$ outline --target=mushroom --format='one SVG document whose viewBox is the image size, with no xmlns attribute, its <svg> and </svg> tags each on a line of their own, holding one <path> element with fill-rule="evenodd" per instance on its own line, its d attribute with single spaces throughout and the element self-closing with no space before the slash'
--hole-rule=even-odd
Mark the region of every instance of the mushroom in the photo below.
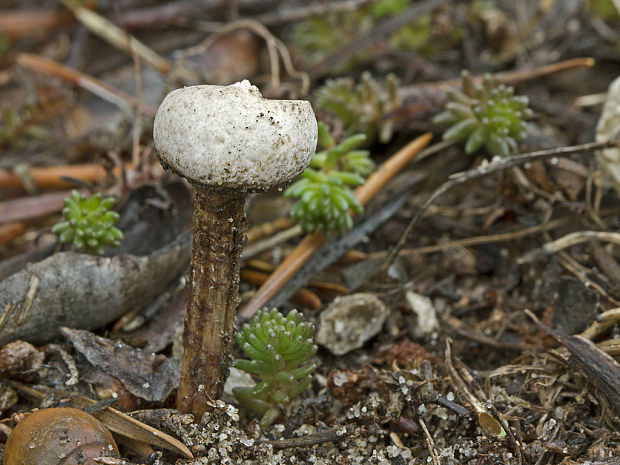
<svg viewBox="0 0 620 465">
<path fill-rule="evenodd" d="M 317 137 L 317 123 L 309 101 L 301 101 L 264 99 L 257 88 L 246 80 L 229 86 L 193 86 L 175 90 L 166 96 L 156 114 L 153 135 L 155 148 L 163 166 L 186 178 L 195 188 L 192 258 L 188 281 L 188 300 L 184 331 L 184 352 L 177 404 L 180 412 L 193 414 L 197 422 L 208 409 L 209 399 L 220 398 L 228 367 L 234 327 L 234 314 L 239 301 L 238 293 L 240 261 L 245 225 L 244 210 L 247 194 L 286 184 L 308 166 L 315 152 Z"/>
</svg>

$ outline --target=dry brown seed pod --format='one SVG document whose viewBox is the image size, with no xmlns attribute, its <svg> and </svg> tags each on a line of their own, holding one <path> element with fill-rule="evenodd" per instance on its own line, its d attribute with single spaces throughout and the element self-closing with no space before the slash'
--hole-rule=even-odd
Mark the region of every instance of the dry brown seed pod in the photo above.
<svg viewBox="0 0 620 465">
<path fill-rule="evenodd" d="M 119 457 L 118 448 L 109 430 L 98 420 L 92 416 L 80 410 L 72 408 L 50 408 L 37 411 L 25 417 L 12 431 L 6 443 L 3 465 L 96 465 L 92 458 L 103 457 Z"/>
</svg>

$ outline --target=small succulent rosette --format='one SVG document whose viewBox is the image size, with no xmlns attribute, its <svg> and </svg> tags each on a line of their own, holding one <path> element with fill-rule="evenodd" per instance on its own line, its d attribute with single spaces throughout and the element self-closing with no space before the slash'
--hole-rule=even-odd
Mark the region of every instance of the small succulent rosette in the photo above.
<svg viewBox="0 0 620 465">
<path fill-rule="evenodd" d="M 351 78 L 340 78 L 327 80 L 326 84 L 317 91 L 317 106 L 338 117 L 348 135 L 357 132 L 364 133 L 370 142 L 377 137 L 382 144 L 390 141 L 394 131 L 395 121 L 394 117 L 395 111 L 400 106 L 400 100 L 397 93 L 399 81 L 392 73 L 387 76 L 383 85 L 376 81 L 368 71 L 361 74 L 361 81 L 356 85 Z"/>
<path fill-rule="evenodd" d="M 344 233 L 352 228 L 353 221 L 349 212 L 362 213 L 364 209 L 350 188 L 364 184 L 364 178 L 374 170 L 375 165 L 367 150 L 360 150 L 359 146 L 365 142 L 366 138 L 364 134 L 351 135 L 337 145 L 323 122 L 318 124 L 319 141 L 324 150 L 316 153 L 309 167 L 301 174 L 301 179 L 289 187 L 284 194 L 286 197 L 299 199 L 290 212 L 292 219 L 299 222 L 303 230 L 310 233 L 320 229 L 327 235 Z"/>
<path fill-rule="evenodd" d="M 445 110 L 434 118 L 434 123 L 444 125 L 451 125 L 443 134 L 443 139 L 455 141 L 466 139 L 465 148 L 466 153 L 470 154 L 475 152 L 483 146 L 490 155 L 498 155 L 504 157 L 516 152 L 518 142 L 526 137 L 526 121 L 534 115 L 528 105 L 530 100 L 525 96 L 515 96 L 513 88 L 500 83 L 497 77 L 490 75 L 486 75 L 480 84 L 476 84 L 467 71 L 462 73 L 462 90 L 454 89 L 447 91 L 448 102 Z"/>
<path fill-rule="evenodd" d="M 291 400 L 300 395 L 310 384 L 312 374 L 316 368 L 316 364 L 306 364 L 318 349 L 313 341 L 314 325 L 304 321 L 303 316 L 294 309 L 285 317 L 275 309 L 262 309 L 255 315 L 250 323 L 246 323 L 236 335 L 237 341 L 242 349 L 252 360 L 236 359 L 233 363 L 234 367 L 258 376 L 261 380 L 253 387 L 235 387 L 233 393 L 241 405 L 262 415 L 260 422 L 261 426 L 268 426 L 274 422 L 280 414 L 279 406 L 289 404 Z"/>
<path fill-rule="evenodd" d="M 123 233 L 113 225 L 119 220 L 119 214 L 111 209 L 116 201 L 110 197 L 104 198 L 99 192 L 89 197 L 74 190 L 69 197 L 64 199 L 64 207 L 62 212 L 64 220 L 58 223 L 52 228 L 52 232 L 57 235 L 62 243 L 71 243 L 77 251 L 98 255 L 103 255 L 105 246 L 118 247 L 123 239 Z"/>
</svg>

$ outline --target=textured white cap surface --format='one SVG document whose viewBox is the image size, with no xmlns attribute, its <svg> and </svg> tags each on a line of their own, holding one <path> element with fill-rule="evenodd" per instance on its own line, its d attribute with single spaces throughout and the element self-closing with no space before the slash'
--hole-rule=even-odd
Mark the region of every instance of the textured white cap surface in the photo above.
<svg viewBox="0 0 620 465">
<path fill-rule="evenodd" d="M 159 108 L 155 118 L 153 135 L 155 147 L 163 165 L 172 169 L 194 183 L 247 190 L 262 190 L 283 184 L 303 171 L 309 164 L 315 152 L 317 140 L 317 122 L 309 102 L 298 100 L 271 100 L 262 98 L 258 89 L 247 81 L 227 86 L 195 86 L 178 89 L 167 95 Z"/>
</svg>

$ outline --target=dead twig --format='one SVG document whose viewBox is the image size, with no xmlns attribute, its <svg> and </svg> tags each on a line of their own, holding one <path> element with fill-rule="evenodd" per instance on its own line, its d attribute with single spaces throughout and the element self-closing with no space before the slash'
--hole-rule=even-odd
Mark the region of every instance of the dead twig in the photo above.
<svg viewBox="0 0 620 465">
<path fill-rule="evenodd" d="M 321 299 L 313 292 L 307 289 L 303 288 L 298 290 L 292 295 L 291 299 L 294 303 L 308 308 L 312 310 L 317 310 L 321 307 L 322 303 Z M 248 283 L 259 286 L 263 284 L 268 278 L 270 274 L 260 271 L 243 269 L 240 274 L 241 280 Z"/>
<path fill-rule="evenodd" d="M 225 24 L 200 44 L 187 50 L 183 53 L 183 57 L 202 51 L 210 47 L 213 43 L 224 35 L 240 29 L 248 29 L 264 39 L 268 49 L 271 73 L 272 86 L 274 90 L 279 91 L 280 85 L 280 69 L 279 58 L 281 58 L 286 72 L 291 76 L 301 81 L 301 94 L 306 95 L 309 89 L 310 81 L 309 77 L 307 73 L 298 71 L 294 66 L 289 52 L 284 43 L 276 37 L 262 24 L 256 20 L 244 19 Z"/>
<path fill-rule="evenodd" d="M 36 218 L 62 210 L 65 198 L 70 196 L 71 191 L 61 191 L 37 196 L 8 200 L 0 203 L 0 224 L 10 223 L 24 221 Z M 86 193 L 86 189 L 81 189 L 77 192 Z"/>
<path fill-rule="evenodd" d="M 513 447 L 514 452 L 517 459 L 517 464 L 522 465 L 523 461 L 521 451 L 521 447 L 519 443 L 516 439 L 512 431 L 508 426 L 501 418 L 495 406 L 492 402 L 488 401 L 486 405 L 487 410 L 490 411 L 493 417 L 499 424 L 506 433 L 508 437 L 509 441 Z"/>
<path fill-rule="evenodd" d="M 594 240 L 599 241 L 605 241 L 617 244 L 620 244 L 620 233 L 607 232 L 601 231 L 580 231 L 568 234 L 557 240 L 544 244 L 541 248 L 530 251 L 516 260 L 518 264 L 532 263 L 545 257 L 577 244 Z"/>
<path fill-rule="evenodd" d="M 590 246 L 592 256 L 596 264 L 612 284 L 612 290 L 620 291 L 620 266 L 613 256 L 607 252 L 604 248 L 596 242 L 593 242 Z"/>
<path fill-rule="evenodd" d="M 279 25 L 285 23 L 295 22 L 312 17 L 318 17 L 333 14 L 355 11 L 367 4 L 370 3 L 370 0 L 355 0 L 333 1 L 326 2 L 313 2 L 308 5 L 276 9 L 275 11 L 262 14 L 254 17 L 253 19 L 265 25 Z"/>
<path fill-rule="evenodd" d="M 64 165 L 40 167 L 27 167 L 27 177 L 35 183 L 37 187 L 42 189 L 49 188 L 55 189 L 72 187 L 76 184 L 66 179 L 78 179 L 87 183 L 98 183 L 104 181 L 108 173 L 102 165 L 97 163 L 90 163 L 86 164 Z M 23 188 L 24 178 L 23 173 L 18 173 L 13 170 L 0 170 L 0 188 L 9 189 Z M 118 176 L 122 173 L 119 165 L 112 170 L 113 175 Z M 128 164 L 125 169 L 129 169 L 132 167 Z"/>
<path fill-rule="evenodd" d="M 399 256 L 411 256 L 428 254 L 457 247 L 469 247 L 479 245 L 509 241 L 550 230 L 554 229 L 563 225 L 572 219 L 579 218 L 575 216 L 550 221 L 534 226 L 524 228 L 510 232 L 488 235 L 476 236 L 413 249 L 404 249 L 400 251 Z M 386 252 L 381 251 L 369 255 L 368 258 L 377 258 L 386 256 Z"/>
<path fill-rule="evenodd" d="M 591 270 L 582 265 L 569 254 L 561 250 L 558 254 L 558 263 L 562 266 L 574 276 L 583 283 L 584 286 L 590 287 L 600 294 L 612 304 L 618 306 L 620 303 L 616 299 L 609 295 L 605 289 L 593 279 L 588 278 L 591 274 Z"/>
<path fill-rule="evenodd" d="M 592 340 L 607 331 L 619 322 L 620 322 L 620 307 L 618 307 L 607 311 L 599 315 L 595 321 L 585 330 L 580 335 L 581 337 Z"/>
<path fill-rule="evenodd" d="M 10 38 L 15 39 L 26 36 L 40 35 L 42 31 L 55 29 L 74 21 L 73 17 L 70 13 L 50 10 L 26 10 L 22 11 L 6 10 L 0 10 L 0 34 L 7 36 Z"/>
<path fill-rule="evenodd" d="M 539 319 L 529 310 L 524 311 L 531 318 L 539 329 L 552 336 L 568 350 L 571 355 L 563 360 L 572 370 L 583 375 L 586 381 L 603 394 L 617 415 L 620 415 L 620 364 L 590 341 L 580 336 L 569 336 L 560 331 L 554 330 L 541 323 Z"/>
<path fill-rule="evenodd" d="M 433 465 L 441 465 L 441 459 L 439 455 L 435 446 L 434 441 L 423 419 L 418 417 L 418 422 L 422 428 L 425 438 L 425 443 L 430 456 L 432 460 Z"/>
<path fill-rule="evenodd" d="M 268 237 L 293 226 L 291 219 L 286 217 L 260 224 L 249 229 L 246 235 L 246 245 L 257 241 L 263 238 Z"/>
<path fill-rule="evenodd" d="M 522 351 L 526 347 L 523 343 L 515 342 L 505 342 L 499 341 L 480 332 L 468 327 L 460 320 L 447 314 L 438 313 L 439 320 L 453 331 L 459 335 L 467 338 L 480 344 L 488 346 L 498 350 L 513 350 Z"/>
<path fill-rule="evenodd" d="M 296 447 L 307 447 L 328 442 L 333 442 L 348 438 L 360 433 L 351 425 L 345 425 L 336 427 L 310 435 L 300 437 L 296 438 L 276 440 L 266 441 L 261 443 L 272 445 L 273 449 L 282 449 Z"/>
<path fill-rule="evenodd" d="M 497 73 L 497 78 L 502 84 L 509 85 L 513 85 L 562 72 L 586 68 L 591 68 L 595 63 L 594 59 L 587 57 L 581 57 L 548 64 L 534 69 L 516 70 Z M 410 86 L 400 88 L 398 92 L 399 97 L 403 100 L 414 97 L 418 94 L 429 92 L 436 93 L 447 90 L 449 88 L 461 86 L 461 78 L 452 79 L 427 83 L 414 84 Z M 480 83 L 484 77 L 483 75 L 472 76 L 473 83 Z"/>
<path fill-rule="evenodd" d="M 296 237 L 302 234 L 303 232 L 300 225 L 295 225 L 295 226 L 280 232 L 259 242 L 257 242 L 248 246 L 244 247 L 242 254 L 242 259 L 248 259 L 253 257 L 266 250 L 268 250 L 288 240 Z"/>
<path fill-rule="evenodd" d="M 19 53 L 16 60 L 18 64 L 34 71 L 47 75 L 59 77 L 66 81 L 78 86 L 117 106 L 122 110 L 128 112 L 128 106 L 132 106 L 137 108 L 146 116 L 153 118 L 156 113 L 156 109 L 140 101 L 135 97 L 111 86 L 95 78 L 43 56 L 27 53 Z"/>
<path fill-rule="evenodd" d="M 60 0 L 61 3 L 72 12 L 79 21 L 90 31 L 115 47 L 129 54 L 135 53 L 140 56 L 143 61 L 154 68 L 163 73 L 169 72 L 172 67 L 171 63 L 136 38 L 120 28 L 115 24 L 97 13 L 87 9 L 77 2 L 73 0 Z"/>
</svg>

